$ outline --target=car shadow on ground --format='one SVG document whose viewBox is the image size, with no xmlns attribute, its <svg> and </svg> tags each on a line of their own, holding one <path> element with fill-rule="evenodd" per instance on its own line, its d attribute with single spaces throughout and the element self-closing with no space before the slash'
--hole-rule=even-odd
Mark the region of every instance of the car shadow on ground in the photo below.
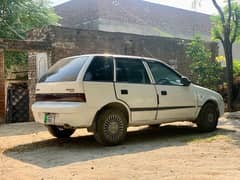
<svg viewBox="0 0 240 180">
<path fill-rule="evenodd" d="M 49 168 L 67 165 L 72 163 L 98 159 L 108 157 L 120 155 L 131 154 L 142 152 L 150 151 L 158 149 L 165 147 L 178 146 L 183 146 L 195 139 L 204 139 L 213 137 L 217 135 L 225 135 L 230 133 L 233 131 L 226 129 L 219 129 L 214 132 L 210 133 L 200 133 L 197 128 L 189 126 L 176 126 L 168 125 L 163 127 L 155 128 L 145 128 L 135 131 L 128 132 L 127 138 L 123 145 L 116 146 L 112 147 L 106 147 L 102 146 L 97 143 L 92 135 L 71 138 L 69 139 L 52 139 L 21 145 L 16 146 L 5 151 L 4 154 L 7 156 L 23 162 L 32 164 L 38 166 L 42 168 Z"/>
</svg>

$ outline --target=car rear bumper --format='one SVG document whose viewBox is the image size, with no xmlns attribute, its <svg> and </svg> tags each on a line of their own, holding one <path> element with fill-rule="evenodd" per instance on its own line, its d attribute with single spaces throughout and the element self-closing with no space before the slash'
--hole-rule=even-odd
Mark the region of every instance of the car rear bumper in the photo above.
<svg viewBox="0 0 240 180">
<path fill-rule="evenodd" d="M 66 126 L 78 128 L 83 127 L 87 127 L 91 126 L 95 113 L 92 111 L 91 112 L 89 107 L 87 107 L 86 103 L 72 102 L 37 102 L 32 105 L 32 110 L 35 121 L 43 124 L 48 125 Z M 54 115 L 52 116 L 55 117 L 48 121 L 49 120 L 45 117 L 49 115 Z"/>
</svg>

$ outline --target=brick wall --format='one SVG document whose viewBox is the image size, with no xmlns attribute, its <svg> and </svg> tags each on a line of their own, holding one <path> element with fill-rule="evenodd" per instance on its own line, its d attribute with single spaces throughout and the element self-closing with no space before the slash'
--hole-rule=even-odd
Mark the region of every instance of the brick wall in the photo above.
<svg viewBox="0 0 240 180">
<path fill-rule="evenodd" d="M 189 60 L 186 56 L 185 52 L 186 44 L 189 43 L 189 40 L 180 39 L 176 38 L 158 37 L 154 36 L 145 36 L 123 33 L 114 33 L 99 31 L 95 31 L 83 30 L 51 26 L 48 31 L 49 35 L 46 37 L 49 37 L 48 41 L 52 42 L 52 62 L 55 62 L 61 58 L 74 55 L 93 53 L 105 53 L 122 54 L 152 57 L 163 60 L 176 68 L 182 73 L 187 76 L 189 75 Z M 213 53 L 214 58 L 218 52 L 218 47 L 216 43 L 206 43 L 206 45 Z"/>
<path fill-rule="evenodd" d="M 140 0 L 90 0 L 84 1 L 76 0 L 72 0 L 58 6 L 54 7 L 58 15 L 62 17 L 60 24 L 65 27 L 79 28 L 84 29 L 101 30 L 113 32 L 121 32 L 134 33 L 146 35 L 146 34 L 153 35 L 167 36 L 183 38 L 192 38 L 196 34 L 200 34 L 206 39 L 210 40 L 210 31 L 211 27 L 210 16 L 205 14 L 200 13 L 176 8 Z"/>
<path fill-rule="evenodd" d="M 99 31 L 82 30 L 78 29 L 59 27 L 54 26 L 50 26 L 43 29 L 37 30 L 37 29 L 28 33 L 28 39 L 31 40 L 38 40 L 38 39 L 46 41 L 51 45 L 51 58 L 49 58 L 49 64 L 53 64 L 61 58 L 76 55 L 94 53 L 106 53 L 121 54 L 142 56 L 158 58 L 174 66 L 179 71 L 185 75 L 189 75 L 189 69 L 188 67 L 190 62 L 185 53 L 186 44 L 190 41 L 188 40 L 173 38 L 162 37 L 152 36 L 146 36 L 123 33 L 115 33 Z M 208 43 L 207 41 L 206 45 L 212 52 L 214 58 L 218 53 L 218 48 L 217 43 Z M 34 75 L 34 71 L 36 71 L 35 65 L 31 62 L 31 58 L 29 62 L 30 64 L 30 73 L 33 73 L 30 78 L 34 79 Z"/>
<path fill-rule="evenodd" d="M 70 2 L 72 3 L 67 3 L 61 4 L 55 7 L 55 10 L 60 17 L 65 17 L 61 19 L 60 20 L 60 24 L 64 26 L 85 29 L 92 29 L 97 30 L 98 28 L 98 22 L 97 20 L 99 16 L 98 13 L 98 1 L 100 0 L 74 0 Z M 72 25 L 74 25 L 75 26 L 70 26 Z"/>
<path fill-rule="evenodd" d="M 1 48 L 0 50 L 0 123 L 4 122 L 5 120 L 5 83 L 4 68 L 4 52 Z"/>
<path fill-rule="evenodd" d="M 32 52 L 29 52 L 28 55 L 28 80 L 29 96 L 29 106 L 30 106 L 29 110 L 30 110 L 29 114 L 30 120 L 33 120 L 32 112 L 31 111 L 31 106 L 35 100 L 35 86 L 37 82 L 37 78 L 36 65 L 36 53 Z"/>
</svg>

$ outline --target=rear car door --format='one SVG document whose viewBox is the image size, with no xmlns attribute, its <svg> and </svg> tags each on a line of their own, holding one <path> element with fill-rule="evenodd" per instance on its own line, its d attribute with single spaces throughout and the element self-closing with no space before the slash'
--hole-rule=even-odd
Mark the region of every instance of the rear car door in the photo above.
<svg viewBox="0 0 240 180">
<path fill-rule="evenodd" d="M 115 93 L 113 83 L 114 72 L 113 67 L 114 67 L 113 62 L 113 58 L 109 56 L 94 56 L 83 78 L 84 90 L 84 91 L 86 95 L 87 102 L 86 102 L 91 112 L 102 107 L 110 102 L 113 102 L 115 99 Z"/>
<path fill-rule="evenodd" d="M 149 76 L 147 72 L 143 63 L 142 59 L 124 58 L 115 58 L 116 70 L 116 78 L 115 87 L 117 98 L 122 101 L 126 103 L 129 107 L 131 112 L 132 118 L 132 123 L 140 124 L 145 122 L 152 121 L 156 120 L 156 116 L 157 110 L 156 111 L 157 103 L 157 97 L 156 90 L 153 84 L 151 84 Z"/>
<path fill-rule="evenodd" d="M 156 87 L 159 98 L 158 113 L 157 118 L 160 122 L 163 121 L 187 120 L 191 120 L 195 117 L 196 109 L 196 102 L 194 92 L 192 88 L 192 85 L 188 86 L 184 86 L 181 82 L 181 75 L 180 75 L 172 69 L 166 65 L 160 62 L 154 61 L 147 61 L 148 64 L 156 83 Z"/>
</svg>

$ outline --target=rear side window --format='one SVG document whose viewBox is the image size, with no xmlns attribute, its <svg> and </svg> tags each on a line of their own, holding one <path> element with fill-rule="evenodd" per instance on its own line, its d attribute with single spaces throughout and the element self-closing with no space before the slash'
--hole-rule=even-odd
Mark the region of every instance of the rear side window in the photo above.
<svg viewBox="0 0 240 180">
<path fill-rule="evenodd" d="M 84 81 L 89 81 L 106 82 L 113 82 L 113 61 L 112 57 L 104 57 L 98 56 L 100 57 L 94 57 L 94 58 L 89 66 L 84 78 Z"/>
<path fill-rule="evenodd" d="M 148 75 L 144 66 L 142 62 L 142 60 L 138 59 L 117 58 L 116 59 L 116 66 L 117 82 L 128 83 L 147 84 L 151 83 L 150 82 Z"/>
<path fill-rule="evenodd" d="M 80 57 L 73 57 L 67 58 L 60 60 L 56 63 L 49 69 L 47 73 L 40 78 L 39 82 L 61 82 L 72 81 L 76 81 L 79 73 L 84 64 L 88 58 L 88 56 L 84 56 Z"/>
</svg>

